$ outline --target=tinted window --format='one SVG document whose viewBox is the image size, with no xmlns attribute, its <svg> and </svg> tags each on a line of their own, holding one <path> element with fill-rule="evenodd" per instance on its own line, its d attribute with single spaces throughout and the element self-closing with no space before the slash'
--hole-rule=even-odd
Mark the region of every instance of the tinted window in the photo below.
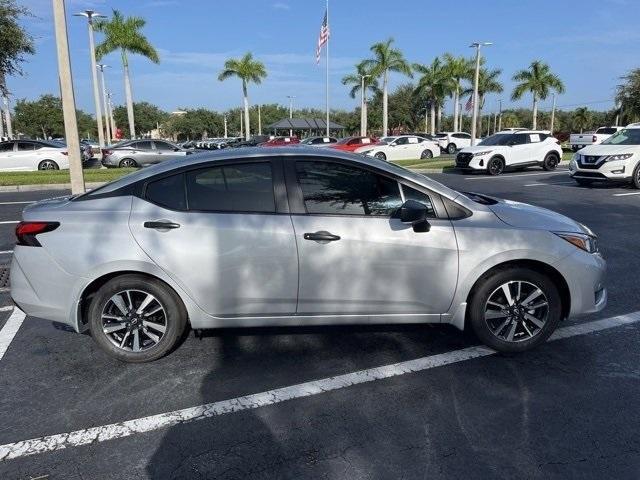
<svg viewBox="0 0 640 480">
<path fill-rule="evenodd" d="M 513 134 L 495 134 L 486 138 L 478 144 L 484 146 L 495 145 L 508 145 L 513 138 Z"/>
<path fill-rule="evenodd" d="M 208 168 L 187 172 L 187 192 L 189 209 L 204 211 L 227 211 L 271 213 L 275 212 L 271 163 L 253 163 L 249 164 L 228 165 L 221 167 Z"/>
<path fill-rule="evenodd" d="M 7 142 L 3 143 L 0 143 L 0 152 L 8 152 L 13 150 L 13 142 Z"/>
<path fill-rule="evenodd" d="M 167 177 L 149 183 L 146 188 L 146 198 L 159 205 L 174 210 L 185 210 L 186 206 L 184 186 L 184 174 L 179 174 Z"/>
<path fill-rule="evenodd" d="M 617 132 L 617 130 L 616 128 L 604 127 L 603 128 L 599 128 L 596 132 L 596 134 L 606 134 L 611 135 Z"/>
<path fill-rule="evenodd" d="M 152 142 L 150 141 L 139 141 L 141 142 L 136 142 L 131 145 L 131 147 L 135 149 L 146 150 L 151 150 L 152 148 Z"/>
<path fill-rule="evenodd" d="M 18 151 L 31 151 L 35 150 L 35 146 L 34 143 L 28 142 L 18 142 L 17 147 Z"/>
<path fill-rule="evenodd" d="M 528 139 L 528 135 L 526 134 L 513 134 L 512 137 L 512 141 L 508 144 L 518 145 L 522 145 L 527 143 Z"/>
<path fill-rule="evenodd" d="M 174 146 L 167 143 L 166 142 L 154 141 L 156 149 L 162 151 L 174 151 Z"/>
<path fill-rule="evenodd" d="M 427 215 L 432 218 L 435 217 L 435 212 L 431 201 L 428 195 L 405 185 L 402 185 L 403 195 L 404 193 L 405 200 L 413 200 L 417 201 L 421 203 L 427 207 Z"/>
<path fill-rule="evenodd" d="M 335 163 L 302 161 L 295 164 L 299 183 L 302 191 L 307 212 L 311 214 L 368 215 L 379 216 L 390 216 L 402 203 L 398 185 L 396 181 L 363 169 Z"/>
<path fill-rule="evenodd" d="M 456 138 L 465 139 L 469 139 L 471 138 L 469 134 L 461 133 L 457 133 L 452 135 L 452 137 Z"/>
<path fill-rule="evenodd" d="M 408 137 L 400 137 L 402 138 L 398 138 L 395 142 L 396 145 L 404 145 L 408 143 Z"/>
</svg>

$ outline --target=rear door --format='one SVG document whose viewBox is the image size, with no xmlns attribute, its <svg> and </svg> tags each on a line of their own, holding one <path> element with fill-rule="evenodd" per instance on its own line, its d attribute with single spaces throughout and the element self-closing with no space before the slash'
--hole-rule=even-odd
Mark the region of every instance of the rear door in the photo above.
<svg viewBox="0 0 640 480">
<path fill-rule="evenodd" d="M 295 312 L 297 299 L 298 269 L 296 245 L 285 195 L 280 162 L 258 160 L 246 163 L 221 162 L 152 180 L 145 186 L 143 198 L 134 197 L 130 226 L 136 240 L 153 261 L 178 282 L 206 313 L 219 317 L 291 314 Z"/>
<path fill-rule="evenodd" d="M 383 173 L 357 164 L 315 157 L 286 162 L 288 189 L 300 263 L 298 314 L 328 315 L 345 315 L 345 322 L 349 321 L 348 315 L 399 315 L 399 321 L 410 321 L 410 314 L 439 315 L 449 309 L 456 288 L 458 264 L 457 244 L 451 222 L 438 216 L 434 207 L 435 195 L 418 186 L 404 185 Z M 428 206 L 431 228 L 430 232 L 418 233 L 393 216 L 405 199 L 414 199 Z"/>
<path fill-rule="evenodd" d="M 15 170 L 16 166 L 15 151 L 14 152 L 16 142 L 10 141 L 0 143 L 0 170 Z"/>
</svg>

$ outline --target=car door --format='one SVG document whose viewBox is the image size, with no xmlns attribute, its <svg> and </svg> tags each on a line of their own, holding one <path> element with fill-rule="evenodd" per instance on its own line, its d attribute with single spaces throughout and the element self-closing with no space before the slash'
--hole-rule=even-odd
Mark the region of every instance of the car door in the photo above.
<svg viewBox="0 0 640 480">
<path fill-rule="evenodd" d="M 0 170 L 4 171 L 15 170 L 16 166 L 15 152 L 14 151 L 16 142 L 10 141 L 0 143 Z"/>
<path fill-rule="evenodd" d="M 457 246 L 451 222 L 436 215 L 429 193 L 414 185 L 401 186 L 398 181 L 374 169 L 340 160 L 300 158 L 286 163 L 289 197 L 299 256 L 299 288 L 297 314 L 302 315 L 399 315 L 399 321 L 409 321 L 410 315 L 439 315 L 449 309 L 456 287 L 458 264 Z M 429 232 L 418 233 L 394 216 L 404 199 L 414 198 L 428 206 L 431 228 Z"/>
<path fill-rule="evenodd" d="M 187 152 L 180 150 L 176 151 L 176 147 L 166 142 L 155 140 L 153 142 L 155 148 L 156 156 L 159 162 L 180 156 L 184 156 Z"/>
<path fill-rule="evenodd" d="M 408 152 L 408 137 L 399 137 L 386 148 L 384 149 L 388 160 L 395 160 L 406 159 L 410 158 Z"/>
<path fill-rule="evenodd" d="M 517 133 L 512 135 L 512 139 L 508 143 L 509 147 L 508 157 L 506 163 L 508 165 L 514 165 L 526 163 L 531 161 L 531 149 L 528 143 L 528 135 L 526 134 Z"/>
<path fill-rule="evenodd" d="M 26 141 L 18 141 L 12 156 L 12 163 L 15 170 L 37 170 L 40 159 L 38 154 L 36 151 L 36 145 L 34 142 Z"/>
<path fill-rule="evenodd" d="M 469 147 L 471 144 L 471 137 L 469 134 L 463 133 L 456 133 L 451 136 L 455 138 L 454 142 L 458 149 Z"/>
<path fill-rule="evenodd" d="M 281 162 L 255 160 L 247 163 L 217 162 L 183 172 L 152 179 L 146 184 L 142 198 L 134 197 L 130 222 L 130 227 L 135 239 L 151 260 L 171 276 L 207 314 L 218 317 L 294 314 L 296 308 L 298 280 L 298 265 L 296 245 L 283 185 Z"/>
</svg>

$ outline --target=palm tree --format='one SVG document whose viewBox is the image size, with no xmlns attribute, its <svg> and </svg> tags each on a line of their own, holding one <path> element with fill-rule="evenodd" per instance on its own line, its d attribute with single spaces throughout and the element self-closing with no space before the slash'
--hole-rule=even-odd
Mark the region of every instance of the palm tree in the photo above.
<svg viewBox="0 0 640 480">
<path fill-rule="evenodd" d="M 249 103 L 247 87 L 250 82 L 260 84 L 262 79 L 266 78 L 267 74 L 264 64 L 258 60 L 254 60 L 252 54 L 249 52 L 239 59 L 231 58 L 226 61 L 223 70 L 218 77 L 219 82 L 232 77 L 237 77 L 242 80 L 244 111 L 245 139 L 249 141 L 250 135 Z"/>
<path fill-rule="evenodd" d="M 367 129 L 367 109 L 368 103 L 367 96 L 367 92 L 371 92 L 372 96 L 379 92 L 379 87 L 377 79 L 372 74 L 371 70 L 367 68 L 363 61 L 356 65 L 356 73 L 347 75 L 343 77 L 342 82 L 343 85 L 347 85 L 352 87 L 349 93 L 352 99 L 361 91 L 363 85 L 364 85 L 364 89 L 361 116 L 361 135 L 366 135 Z"/>
<path fill-rule="evenodd" d="M 572 123 L 574 127 L 579 129 L 581 134 L 583 131 L 590 123 L 591 121 L 591 114 L 587 107 L 580 107 L 575 110 L 572 116 Z"/>
<path fill-rule="evenodd" d="M 559 93 L 563 93 L 565 89 L 564 84 L 558 76 L 551 72 L 550 67 L 545 63 L 535 59 L 530 65 L 528 69 L 518 71 L 513 77 L 513 82 L 518 82 L 513 91 L 511 98 L 514 101 L 521 99 L 525 93 L 530 92 L 533 97 L 533 117 L 532 128 L 536 130 L 537 124 L 537 109 L 539 100 L 545 100 L 552 89 Z"/>
<path fill-rule="evenodd" d="M 383 130 L 382 135 L 387 137 L 388 131 L 388 78 L 389 72 L 397 72 L 402 73 L 410 77 L 412 76 L 411 68 L 404 58 L 402 52 L 398 49 L 392 47 L 393 38 L 389 38 L 386 42 L 381 42 L 373 44 L 370 49 L 375 58 L 364 60 L 362 63 L 363 67 L 372 72 L 372 75 L 377 78 L 382 77 L 383 116 Z"/>
<path fill-rule="evenodd" d="M 640 68 L 637 68 L 620 78 L 625 82 L 616 87 L 616 102 L 618 106 L 617 110 L 617 115 L 622 116 L 623 112 L 627 122 L 634 122 L 640 115 Z"/>
<path fill-rule="evenodd" d="M 158 53 L 148 40 L 140 31 L 146 25 L 146 20 L 140 17 L 124 17 L 119 11 L 114 9 L 112 20 L 100 20 L 95 22 L 95 29 L 105 34 L 105 40 L 96 47 L 96 56 L 98 60 L 113 51 L 120 50 L 124 73 L 125 93 L 129 128 L 131 138 L 136 138 L 132 95 L 128 59 L 129 53 L 142 55 L 157 64 L 159 60 Z"/>
<path fill-rule="evenodd" d="M 453 100 L 454 106 L 453 131 L 458 131 L 459 100 L 462 80 L 471 79 L 474 70 L 474 66 L 472 60 L 462 57 L 456 57 L 451 54 L 447 53 L 443 56 L 444 64 L 444 70 L 452 85 L 451 93 L 450 94 Z"/>
<path fill-rule="evenodd" d="M 478 132 L 482 132 L 481 126 L 482 124 L 482 110 L 485 103 L 486 95 L 492 93 L 503 93 L 503 86 L 498 79 L 502 73 L 502 69 L 489 70 L 483 67 L 479 69 L 478 84 L 478 120 L 479 124 Z M 464 90 L 463 95 L 473 95 L 473 86 L 472 86 Z"/>
<path fill-rule="evenodd" d="M 416 88 L 416 93 L 423 95 L 427 98 L 431 118 L 430 133 L 435 135 L 436 125 L 436 108 L 439 110 L 442 103 L 451 90 L 451 85 L 447 76 L 440 58 L 435 58 L 430 65 L 414 64 L 413 69 L 422 75 Z"/>
</svg>

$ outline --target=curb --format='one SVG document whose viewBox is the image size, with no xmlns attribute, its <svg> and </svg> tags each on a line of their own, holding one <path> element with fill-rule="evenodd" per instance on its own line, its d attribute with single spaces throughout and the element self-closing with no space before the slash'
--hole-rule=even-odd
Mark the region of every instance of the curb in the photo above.
<svg viewBox="0 0 640 480">
<path fill-rule="evenodd" d="M 58 190 L 71 190 L 71 183 L 65 183 L 63 184 L 42 184 L 20 185 L 14 185 L 0 186 L 0 192 L 26 192 L 35 191 Z M 84 185 L 88 189 L 94 189 L 100 187 L 108 182 L 91 182 Z"/>
<path fill-rule="evenodd" d="M 407 168 L 412 171 L 418 173 L 424 174 L 425 173 L 442 173 L 455 172 L 459 172 L 454 165 L 450 167 L 426 169 L 416 169 L 408 167 Z M 570 161 L 561 161 L 557 166 L 565 166 L 569 165 Z"/>
</svg>

